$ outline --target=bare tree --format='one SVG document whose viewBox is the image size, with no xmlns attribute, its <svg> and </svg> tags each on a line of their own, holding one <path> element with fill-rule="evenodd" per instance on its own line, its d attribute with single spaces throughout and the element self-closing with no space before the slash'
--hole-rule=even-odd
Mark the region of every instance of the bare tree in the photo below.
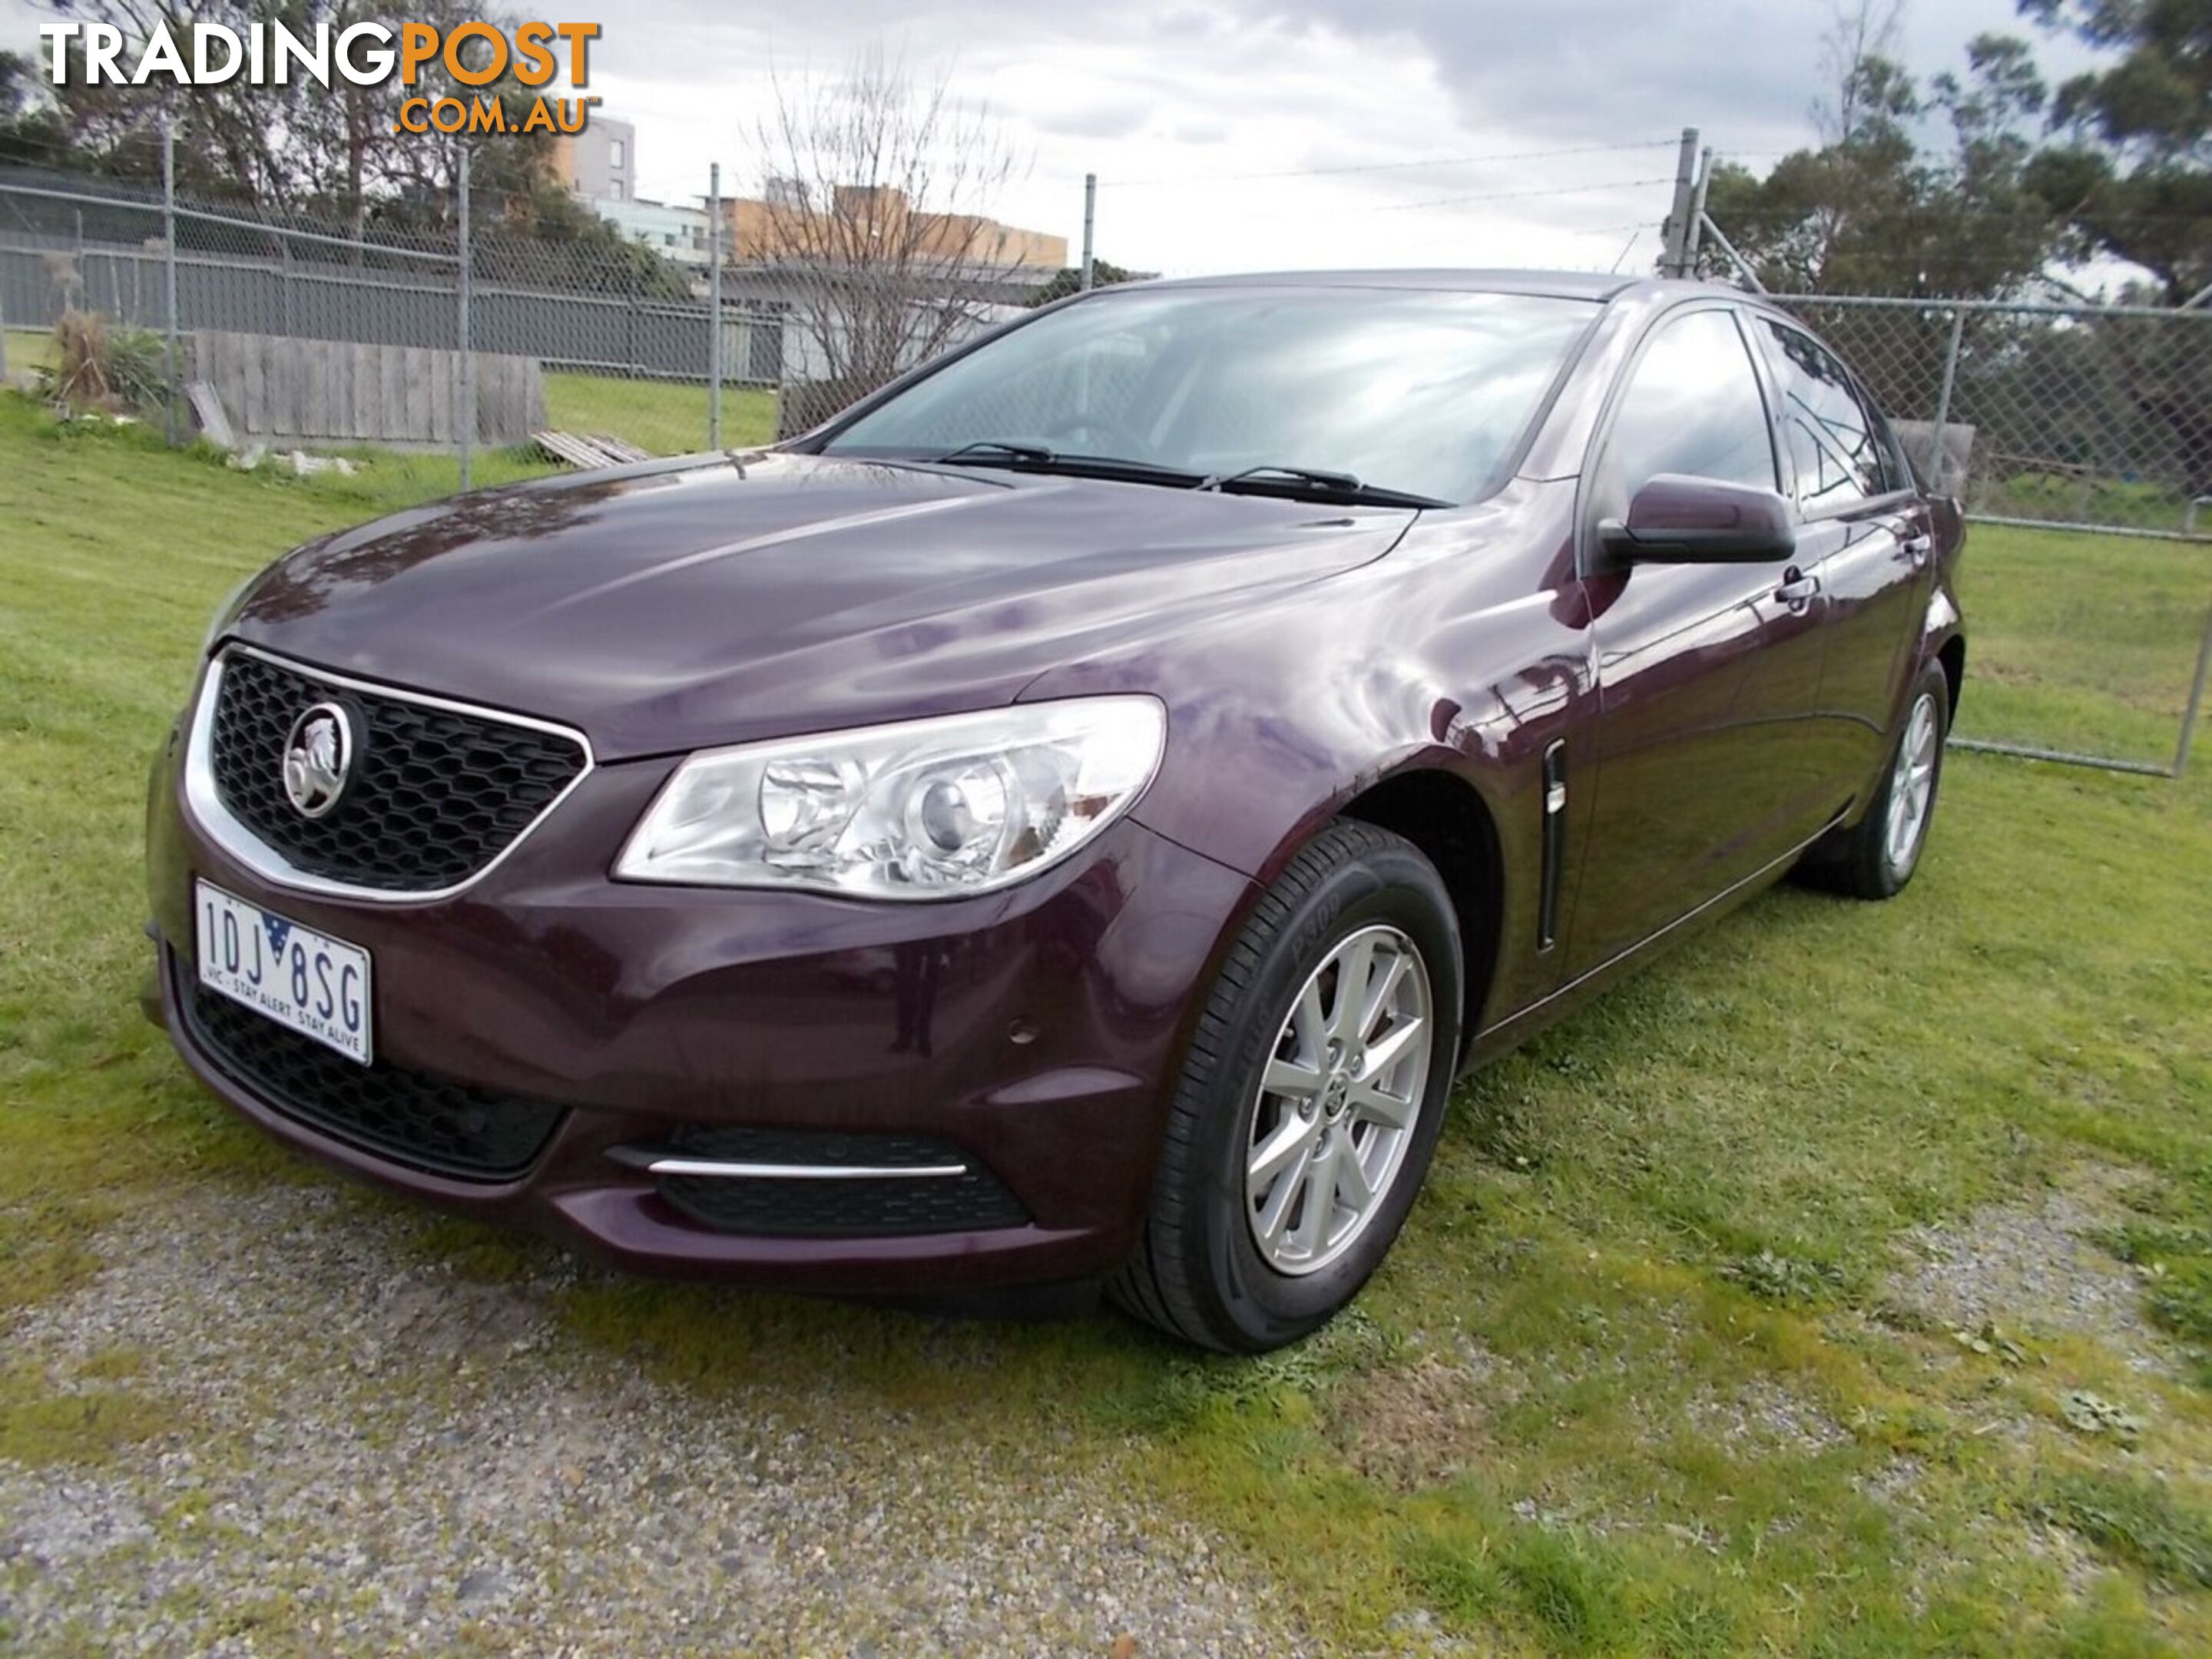
<svg viewBox="0 0 2212 1659">
<path fill-rule="evenodd" d="M 858 55 L 840 76 L 790 84 L 777 77 L 772 108 L 758 125 L 757 141 L 767 178 L 763 203 L 739 207 L 736 258 L 785 267 L 801 280 L 794 315 L 811 349 L 818 386 L 804 408 L 787 410 L 787 430 L 811 424 L 953 343 L 979 325 L 1006 270 L 1018 261 L 1006 232 L 989 217 L 997 197 L 1021 163 L 988 111 L 957 101 L 944 75 L 923 84 L 877 46 Z"/>
<path fill-rule="evenodd" d="M 1847 146 L 1862 137 L 1866 122 L 1883 112 L 1870 94 L 1879 92 L 1879 71 L 1870 86 L 1869 65 L 1895 60 L 1906 0 L 1832 0 L 1830 21 L 1820 41 L 1819 68 L 1826 91 L 1814 100 L 1810 112 L 1815 130 L 1829 146 Z"/>
</svg>

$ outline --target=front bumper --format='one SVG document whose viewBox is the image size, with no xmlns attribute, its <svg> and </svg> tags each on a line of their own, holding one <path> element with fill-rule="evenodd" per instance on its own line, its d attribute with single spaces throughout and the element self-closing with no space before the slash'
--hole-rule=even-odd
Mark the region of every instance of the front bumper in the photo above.
<svg viewBox="0 0 2212 1659">
<path fill-rule="evenodd" d="M 446 900 L 394 904 L 308 893 L 254 873 L 194 818 L 183 793 L 180 740 L 155 766 L 148 821 L 149 873 L 162 1021 L 188 1066 L 210 1091 L 268 1132 L 333 1167 L 454 1211 L 556 1234 L 627 1268 L 808 1289 L 885 1292 L 974 1289 L 1085 1277 L 1110 1268 L 1132 1249 L 1148 1193 L 1168 1089 L 1218 942 L 1253 895 L 1247 878 L 1123 818 L 1071 863 L 1002 894 L 928 905 L 876 905 L 810 895 L 654 887 L 608 880 L 616 850 L 675 763 L 669 759 L 602 765 L 481 881 Z M 375 968 L 374 1045 L 379 1066 L 559 1107 L 557 1128 L 520 1175 L 461 1179 L 308 1121 L 210 1048 L 189 1016 L 196 878 L 370 951 Z M 712 1130 L 934 1138 L 986 1169 L 1018 1203 L 1018 1224 L 865 1236 L 733 1232 L 678 1204 L 641 1154 Z"/>
</svg>

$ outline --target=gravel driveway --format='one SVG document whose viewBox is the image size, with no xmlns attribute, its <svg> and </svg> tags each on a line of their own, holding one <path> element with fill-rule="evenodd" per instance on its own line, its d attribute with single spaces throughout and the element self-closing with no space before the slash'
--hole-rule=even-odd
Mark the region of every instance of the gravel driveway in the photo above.
<svg viewBox="0 0 2212 1659">
<path fill-rule="evenodd" d="M 178 1424 L 100 1465 L 29 1468 L 0 1460 L 0 1629 L 33 1652 L 291 1652 L 1079 1654 L 1205 1654 L 1298 1652 L 1312 1645 L 1270 1609 L 1284 1606 L 1194 1527 L 1149 1512 L 1113 1455 L 989 1443 L 831 1375 L 768 1390 L 695 1390 L 652 1376 L 633 1359 L 564 1336 L 557 1301 L 583 1271 L 547 1249 L 515 1283 L 481 1283 L 410 1241 L 423 1223 L 349 1189 L 314 1184 L 191 1190 L 112 1228 L 100 1245 L 105 1271 L 75 1294 L 30 1309 L 5 1335 L 13 1364 L 42 1366 L 58 1389 L 93 1387 L 118 1352 Z"/>
</svg>

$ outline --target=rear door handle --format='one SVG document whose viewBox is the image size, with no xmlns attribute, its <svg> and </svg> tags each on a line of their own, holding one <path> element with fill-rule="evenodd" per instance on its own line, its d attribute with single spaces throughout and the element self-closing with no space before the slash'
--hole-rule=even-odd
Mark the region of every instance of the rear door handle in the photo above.
<svg viewBox="0 0 2212 1659">
<path fill-rule="evenodd" d="M 1904 537 L 1901 542 L 1901 548 L 1917 568 L 1923 567 L 1933 550 L 1933 539 L 1931 535 L 1925 533 L 1912 533 Z"/>
<path fill-rule="evenodd" d="M 1784 581 L 1774 592 L 1774 598 L 1796 610 L 1802 609 L 1820 592 L 1821 585 L 1817 575 L 1801 573 L 1793 568 L 1785 573 Z"/>
</svg>

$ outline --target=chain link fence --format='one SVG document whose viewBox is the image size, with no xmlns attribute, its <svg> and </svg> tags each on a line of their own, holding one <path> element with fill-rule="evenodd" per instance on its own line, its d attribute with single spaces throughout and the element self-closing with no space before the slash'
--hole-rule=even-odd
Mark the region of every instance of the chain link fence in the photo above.
<svg viewBox="0 0 2212 1659">
<path fill-rule="evenodd" d="M 496 222 L 469 235 L 462 203 L 450 204 L 450 231 L 399 231 L 265 217 L 66 178 L 0 175 L 0 374 L 60 395 L 76 364 L 71 341 L 92 328 L 116 364 L 148 366 L 157 382 L 151 398 L 101 399 L 163 423 L 178 442 L 203 437 L 231 452 L 234 465 L 345 471 L 362 479 L 364 496 L 392 506 L 559 469 L 761 443 L 775 436 L 790 308 L 719 294 L 720 258 L 699 269 L 613 239 L 557 243 L 510 234 Z"/>
<path fill-rule="evenodd" d="M 1863 375 L 1940 490 L 1959 496 L 1975 526 L 1960 580 L 1969 613 L 1970 695 L 1963 701 L 1958 739 L 1963 745 L 2168 775 L 2185 766 L 2212 660 L 2212 313 L 2199 310 L 1842 297 L 1776 298 L 1832 343 Z"/>
<path fill-rule="evenodd" d="M 921 213 L 894 191 L 822 191 L 822 203 L 724 202 L 717 167 L 699 207 L 647 204 L 665 233 L 558 239 L 518 234 L 495 212 L 471 226 L 465 179 L 422 215 L 440 229 L 289 220 L 69 175 L 0 173 L 0 374 L 61 376 L 64 317 L 97 325 L 127 357 L 157 351 L 160 416 L 178 441 L 206 436 L 245 465 L 344 466 L 394 504 L 553 469 L 761 444 L 810 427 L 915 363 L 1019 312 L 1058 269 L 1000 244 L 1014 234 L 970 216 Z"/>
</svg>

